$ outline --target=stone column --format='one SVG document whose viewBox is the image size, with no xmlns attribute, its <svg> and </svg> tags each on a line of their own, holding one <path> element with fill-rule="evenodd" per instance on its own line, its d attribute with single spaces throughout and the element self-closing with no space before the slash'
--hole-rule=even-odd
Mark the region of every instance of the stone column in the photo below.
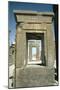
<svg viewBox="0 0 60 90">
<path fill-rule="evenodd" d="M 47 24 L 47 39 L 48 51 L 48 67 L 51 67 L 51 69 L 54 65 L 54 46 L 55 44 L 53 40 L 52 25 L 52 22 L 51 24 Z"/>
<path fill-rule="evenodd" d="M 17 32 L 16 35 L 17 33 L 16 38 L 16 68 L 20 68 L 24 65 L 26 57 L 26 37 L 25 33 L 21 27 L 19 25 L 17 28 Z"/>
<path fill-rule="evenodd" d="M 40 57 L 39 53 L 40 55 L 39 51 L 39 47 L 38 45 L 36 49 L 37 53 L 36 51 L 36 57 L 37 61 L 40 60 L 39 55 Z"/>
<path fill-rule="evenodd" d="M 30 43 L 29 48 L 29 61 L 33 60 L 32 59 L 32 45 Z"/>
</svg>

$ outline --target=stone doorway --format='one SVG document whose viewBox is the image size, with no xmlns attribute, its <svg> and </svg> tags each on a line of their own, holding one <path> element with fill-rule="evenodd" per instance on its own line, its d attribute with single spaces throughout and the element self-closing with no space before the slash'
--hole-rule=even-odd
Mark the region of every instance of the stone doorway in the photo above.
<svg viewBox="0 0 60 90">
<path fill-rule="evenodd" d="M 54 85 L 55 81 L 54 72 L 54 68 L 55 52 L 55 44 L 53 40 L 53 35 L 52 31 L 53 19 L 54 13 L 52 12 L 48 13 L 50 12 L 37 12 L 21 11 L 14 11 L 14 13 L 16 20 L 17 25 L 16 28 L 17 26 L 16 35 L 16 61 L 15 65 L 16 65 L 15 69 L 17 70 L 15 70 L 16 74 L 15 76 L 16 82 L 16 87 L 24 87 L 41 86 Z"/>
<path fill-rule="evenodd" d="M 26 33 L 27 43 L 27 56 L 28 54 L 27 59 L 28 64 L 33 64 L 46 65 L 46 61 L 44 57 L 44 33 Z"/>
</svg>

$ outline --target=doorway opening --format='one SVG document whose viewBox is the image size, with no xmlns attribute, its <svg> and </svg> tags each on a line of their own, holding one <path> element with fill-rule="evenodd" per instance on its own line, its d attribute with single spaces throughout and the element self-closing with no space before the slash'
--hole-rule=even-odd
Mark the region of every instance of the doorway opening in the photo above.
<svg viewBox="0 0 60 90">
<path fill-rule="evenodd" d="M 42 65 L 46 65 L 46 61 L 44 55 L 44 33 L 26 33 L 27 45 L 27 63 L 30 64 L 35 64 Z"/>
</svg>

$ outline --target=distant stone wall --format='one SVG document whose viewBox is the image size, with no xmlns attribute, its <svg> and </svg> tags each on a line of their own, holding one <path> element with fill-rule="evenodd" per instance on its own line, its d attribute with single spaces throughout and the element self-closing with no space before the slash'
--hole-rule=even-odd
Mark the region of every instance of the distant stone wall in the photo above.
<svg viewBox="0 0 60 90">
<path fill-rule="evenodd" d="M 9 66 L 13 65 L 14 64 L 15 66 L 15 44 L 12 44 L 9 48 L 9 58 L 8 62 Z"/>
</svg>

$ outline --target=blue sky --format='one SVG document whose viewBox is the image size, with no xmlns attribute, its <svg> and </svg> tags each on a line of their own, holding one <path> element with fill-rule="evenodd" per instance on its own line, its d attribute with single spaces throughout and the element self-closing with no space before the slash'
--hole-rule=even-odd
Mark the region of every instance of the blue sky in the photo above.
<svg viewBox="0 0 60 90">
<path fill-rule="evenodd" d="M 13 10 L 30 10 L 35 11 L 48 12 L 53 12 L 53 5 L 49 4 L 44 4 L 36 3 L 38 4 L 34 3 L 30 3 L 18 2 L 10 2 L 12 1 L 8 2 L 8 30 L 10 30 L 11 31 L 9 36 L 10 40 L 10 46 L 12 42 L 13 43 L 15 40 L 16 28 L 16 24 L 14 16 Z"/>
</svg>

